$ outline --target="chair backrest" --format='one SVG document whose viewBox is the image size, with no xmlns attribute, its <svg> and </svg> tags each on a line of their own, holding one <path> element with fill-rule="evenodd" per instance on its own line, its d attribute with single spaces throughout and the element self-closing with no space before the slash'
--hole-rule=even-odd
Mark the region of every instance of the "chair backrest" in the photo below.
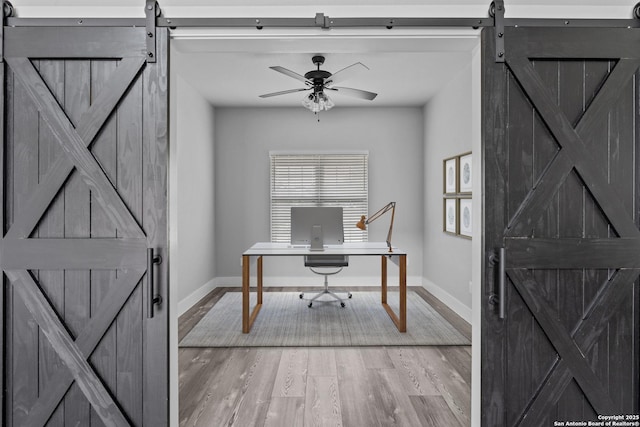
<svg viewBox="0 0 640 427">
<path fill-rule="evenodd" d="M 344 255 L 306 255 L 304 258 L 305 267 L 348 267 L 348 256 Z"/>
</svg>

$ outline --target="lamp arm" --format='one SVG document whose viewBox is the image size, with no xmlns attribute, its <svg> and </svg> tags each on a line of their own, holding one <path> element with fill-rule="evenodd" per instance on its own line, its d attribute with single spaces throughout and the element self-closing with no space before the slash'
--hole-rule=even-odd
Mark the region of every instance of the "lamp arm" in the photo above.
<svg viewBox="0 0 640 427">
<path fill-rule="evenodd" d="M 395 210 L 395 206 L 396 202 L 390 202 L 375 213 L 370 216 L 366 221 L 366 225 L 367 224 L 371 223 L 380 217 L 385 213 L 391 209 Z"/>
<path fill-rule="evenodd" d="M 395 208 L 396 202 L 390 202 L 385 206 L 375 213 L 368 218 L 365 223 L 369 224 L 377 219 L 384 214 L 390 210 L 392 211 L 389 229 L 387 236 L 386 243 L 389 248 L 389 252 L 392 252 L 391 240 L 395 213 Z"/>
</svg>

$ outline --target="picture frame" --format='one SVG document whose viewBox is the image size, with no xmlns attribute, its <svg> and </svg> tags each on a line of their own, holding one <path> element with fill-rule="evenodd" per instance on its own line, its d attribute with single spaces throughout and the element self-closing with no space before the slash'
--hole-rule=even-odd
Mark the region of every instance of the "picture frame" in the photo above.
<svg viewBox="0 0 640 427">
<path fill-rule="evenodd" d="M 459 234 L 463 237 L 472 238 L 473 230 L 473 213 L 472 198 L 460 198 L 459 201 L 458 211 L 459 223 Z"/>
<path fill-rule="evenodd" d="M 448 234 L 457 235 L 458 233 L 458 203 L 456 198 L 443 198 L 443 231 Z"/>
<path fill-rule="evenodd" d="M 443 160 L 443 194 L 454 194 L 458 192 L 458 166 L 459 156 L 456 156 Z"/>
<path fill-rule="evenodd" d="M 459 193 L 472 193 L 473 181 L 472 158 L 472 154 L 470 151 L 469 153 L 461 154 L 459 157 L 458 171 Z"/>
</svg>

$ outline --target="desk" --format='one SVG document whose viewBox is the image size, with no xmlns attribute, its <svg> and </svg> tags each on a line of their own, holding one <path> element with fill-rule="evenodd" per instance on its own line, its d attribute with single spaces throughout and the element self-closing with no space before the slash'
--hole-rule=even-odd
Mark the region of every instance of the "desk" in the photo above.
<svg viewBox="0 0 640 427">
<path fill-rule="evenodd" d="M 243 253 L 242 260 L 242 315 L 243 333 L 249 333 L 252 325 L 260 310 L 262 303 L 263 258 L 267 256 L 291 256 L 322 255 L 373 256 L 379 256 L 381 260 L 381 303 L 400 332 L 406 332 L 406 252 L 396 248 L 390 253 L 385 242 L 348 243 L 328 247 L 323 251 L 312 251 L 307 248 L 294 247 L 285 243 L 277 243 L 261 242 L 255 244 Z M 395 314 L 387 302 L 387 259 L 390 259 L 399 266 L 399 316 Z M 255 260 L 257 267 L 257 299 L 256 306 L 250 311 L 250 278 L 251 266 Z"/>
</svg>

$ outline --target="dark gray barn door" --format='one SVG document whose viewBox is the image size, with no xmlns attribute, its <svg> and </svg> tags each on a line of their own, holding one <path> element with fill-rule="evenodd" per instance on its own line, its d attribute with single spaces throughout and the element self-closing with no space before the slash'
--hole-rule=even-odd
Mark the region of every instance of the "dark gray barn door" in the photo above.
<svg viewBox="0 0 640 427">
<path fill-rule="evenodd" d="M 145 28 L 5 27 L 3 76 L 4 142 L 1 149 L 3 237 L 0 246 L 0 263 L 4 274 L 2 300 L 4 426 L 159 426 L 168 425 L 167 216 L 167 29 L 156 30 L 156 63 L 146 63 L 146 37 Z M 150 318 L 149 293 L 148 248 L 166 259 L 159 265 L 153 265 L 156 293 L 164 298 Z"/>
<path fill-rule="evenodd" d="M 632 415 L 639 414 L 640 345 L 640 297 L 638 279 L 640 266 L 639 197 L 640 91 L 640 31 L 633 29 L 509 28 L 504 32 L 506 64 L 495 63 L 493 31 L 483 32 L 483 134 L 485 171 L 484 196 L 485 249 L 482 336 L 482 426 L 553 426 L 555 421 L 583 421 L 596 419 L 597 414 Z M 500 263 L 488 259 L 497 248 L 504 248 L 504 276 L 500 271 Z M 499 316 L 499 278 L 504 277 L 504 319 Z"/>
</svg>

